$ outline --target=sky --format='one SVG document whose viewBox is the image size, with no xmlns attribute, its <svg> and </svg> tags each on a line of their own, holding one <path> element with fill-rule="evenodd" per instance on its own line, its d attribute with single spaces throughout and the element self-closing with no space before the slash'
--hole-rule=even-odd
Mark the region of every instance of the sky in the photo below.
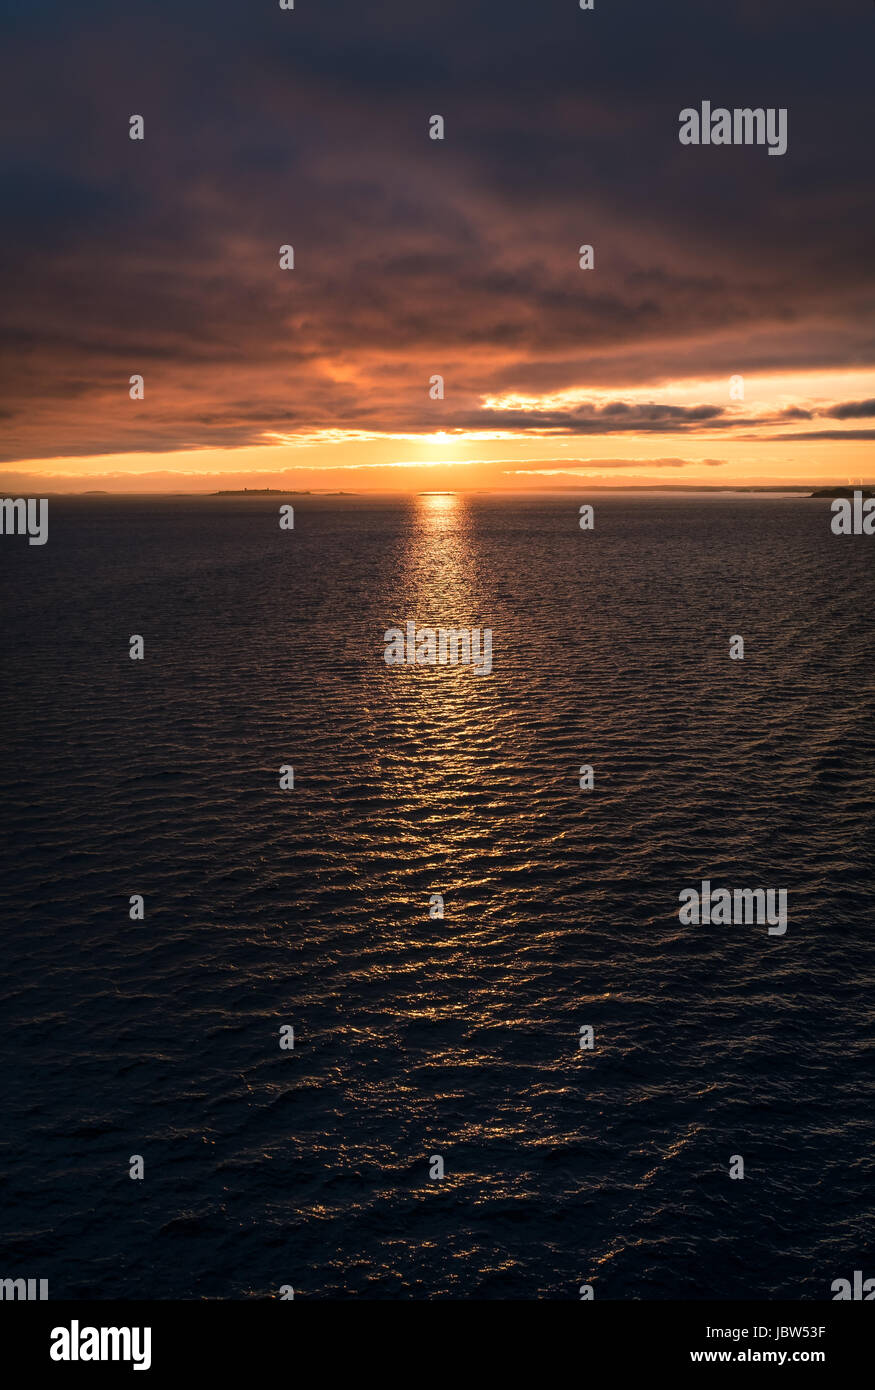
<svg viewBox="0 0 875 1390">
<path fill-rule="evenodd" d="M 732 0 L 599 0 L 586 12 L 573 0 L 379 0 L 297 0 L 291 12 L 274 0 L 153 0 L 146 6 L 1 0 L 0 86 L 4 253 L 0 267 L 0 490 L 193 491 L 254 487 L 360 492 L 646 485 L 737 486 L 871 482 L 875 415 L 871 65 L 875 7 L 858 0 Z M 764 146 L 681 145 L 678 113 L 705 100 L 713 106 L 787 108 L 788 152 L 772 157 Z M 129 139 L 131 116 L 143 116 L 144 140 Z M 579 246 L 593 246 L 593 269 L 580 269 Z M 280 247 L 294 246 L 294 269 L 280 268 Z M 444 140 L 428 137 L 433 115 L 444 118 Z M 143 377 L 143 399 L 130 399 L 131 377 Z"/>
</svg>

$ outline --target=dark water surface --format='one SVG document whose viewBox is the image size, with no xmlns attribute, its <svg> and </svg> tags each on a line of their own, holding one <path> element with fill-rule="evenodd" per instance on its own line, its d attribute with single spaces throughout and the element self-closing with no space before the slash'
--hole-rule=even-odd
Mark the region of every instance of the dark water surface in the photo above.
<svg viewBox="0 0 875 1390">
<path fill-rule="evenodd" d="M 48 1277 L 51 1297 L 184 1298 L 266 1296 L 291 1283 L 300 1297 L 575 1299 L 584 1281 L 602 1298 L 819 1298 L 871 1258 L 873 1073 L 868 1011 L 873 981 L 872 849 L 875 541 L 830 534 L 829 502 L 798 497 L 606 496 L 575 498 L 296 499 L 295 532 L 278 530 L 278 499 L 53 499 L 46 547 L 0 540 L 4 601 L 3 802 L 9 819 L 0 896 L 3 972 L 0 1275 Z M 382 633 L 407 621 L 494 629 L 494 673 L 480 678 L 466 668 L 387 668 Z M 705 879 L 731 887 L 788 889 L 789 930 L 772 938 L 763 926 L 681 926 L 677 894 Z M 578 530 L 581 500 L 596 503 L 596 531 Z M 130 894 L 146 896 L 146 922 L 128 920 Z M 280 1024 L 295 1025 L 295 1052 L 279 1051 Z M 278 790 L 281 764 L 295 765 L 295 791 Z M 127 657 L 132 633 L 145 636 L 145 662 Z M 728 660 L 731 635 L 745 636 L 745 661 Z M 582 763 L 595 766 L 595 791 L 578 789 Z M 429 918 L 430 894 L 445 895 L 446 919 Z M 446 1179 L 429 1180 L 429 1155 L 444 1156 Z M 128 1178 L 130 1155 L 145 1158 L 145 1181 Z M 731 1156 L 744 1156 L 745 1181 L 728 1178 Z M 595 1050 L 578 1050 L 584 1024 L 595 1027 Z"/>
</svg>

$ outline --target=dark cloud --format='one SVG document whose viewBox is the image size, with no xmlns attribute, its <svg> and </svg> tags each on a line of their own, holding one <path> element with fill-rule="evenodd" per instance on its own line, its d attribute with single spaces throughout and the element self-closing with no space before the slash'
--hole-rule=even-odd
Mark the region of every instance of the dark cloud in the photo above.
<svg viewBox="0 0 875 1390">
<path fill-rule="evenodd" d="M 811 409 L 805 409 L 797 407 L 788 408 L 779 413 L 779 420 L 813 419 L 817 417 L 840 419 L 850 419 L 865 418 L 875 416 L 875 398 L 870 400 L 846 402 L 829 407 L 819 407 Z"/>
<path fill-rule="evenodd" d="M 711 429 L 722 423 L 723 408 L 710 405 L 684 407 L 661 404 L 631 404 L 623 402 L 612 402 L 602 407 L 582 406 L 560 410 L 527 410 L 501 409 L 479 410 L 466 415 L 450 417 L 454 428 L 516 430 L 542 433 L 553 431 L 563 434 L 605 434 L 617 432 L 649 433 L 681 432 L 690 427 L 699 427 L 704 424 Z"/>
<path fill-rule="evenodd" d="M 781 436 L 782 441 L 867 441 L 875 439 L 875 430 L 823 430 Z"/>
<path fill-rule="evenodd" d="M 865 401 L 843 403 L 822 412 L 826 416 L 838 419 L 848 419 L 863 418 L 875 416 L 875 399 L 863 400 Z"/>
</svg>

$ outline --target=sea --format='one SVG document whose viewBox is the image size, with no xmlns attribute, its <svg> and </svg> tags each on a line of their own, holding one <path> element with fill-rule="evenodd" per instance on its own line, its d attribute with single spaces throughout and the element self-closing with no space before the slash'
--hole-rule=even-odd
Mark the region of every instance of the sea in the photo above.
<svg viewBox="0 0 875 1390">
<path fill-rule="evenodd" d="M 587 1285 L 598 1299 L 829 1299 L 832 1280 L 874 1274 L 872 1076 L 875 540 L 831 533 L 830 500 L 790 494 L 580 492 L 530 495 L 50 497 L 48 544 L 1 538 L 3 676 L 0 1042 L 0 1275 L 48 1278 L 51 1299 L 231 1299 L 280 1298 L 406 1300 L 579 1300 Z M 492 667 L 386 665 L 385 633 L 407 624 L 492 630 Z M 715 888 L 787 890 L 787 932 L 756 924 L 681 924 L 679 894 L 708 880 Z M 594 505 L 594 528 L 580 529 L 579 504 Z M 280 528 L 281 503 L 294 505 L 294 528 Z"/>
</svg>

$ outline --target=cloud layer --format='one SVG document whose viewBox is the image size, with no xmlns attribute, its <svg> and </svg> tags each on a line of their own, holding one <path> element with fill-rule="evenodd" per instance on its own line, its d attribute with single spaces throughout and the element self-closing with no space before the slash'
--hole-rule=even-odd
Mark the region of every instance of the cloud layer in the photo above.
<svg viewBox="0 0 875 1390">
<path fill-rule="evenodd" d="M 348 1 L 289 10 L 219 1 L 203 8 L 155 0 L 144 10 L 100 2 L 74 6 L 14 7 L 3 49 L 3 98 L 12 115 L 2 149 L 7 245 L 0 278 L 3 330 L 2 459 L 250 446 L 325 430 L 425 434 L 441 429 L 582 435 L 766 432 L 816 412 L 751 414 L 714 400 L 677 404 L 627 397 L 668 381 L 871 366 L 875 352 L 868 132 L 870 14 L 857 7 L 779 3 L 603 5 L 584 13 L 571 4 L 454 0 L 433 10 L 392 0 L 375 8 Z M 677 143 L 678 111 L 707 97 L 725 105 L 787 106 L 789 153 L 772 159 L 756 148 L 690 148 Z M 598 399 L 545 409 L 491 409 L 485 402 L 513 394 L 544 397 L 590 390 Z M 829 403 L 838 430 L 791 437 L 843 437 L 841 423 L 871 416 L 871 401 Z M 439 112 L 447 122 L 444 142 L 428 139 L 428 117 Z M 579 270 L 578 246 L 595 246 L 595 270 Z M 144 115 L 145 141 L 128 140 L 131 114 Z M 434 373 L 445 378 L 445 399 L 431 401 L 427 386 Z M 145 377 L 145 401 L 128 399 L 130 375 Z M 295 246 L 295 270 L 279 270 L 281 245 Z"/>
</svg>

